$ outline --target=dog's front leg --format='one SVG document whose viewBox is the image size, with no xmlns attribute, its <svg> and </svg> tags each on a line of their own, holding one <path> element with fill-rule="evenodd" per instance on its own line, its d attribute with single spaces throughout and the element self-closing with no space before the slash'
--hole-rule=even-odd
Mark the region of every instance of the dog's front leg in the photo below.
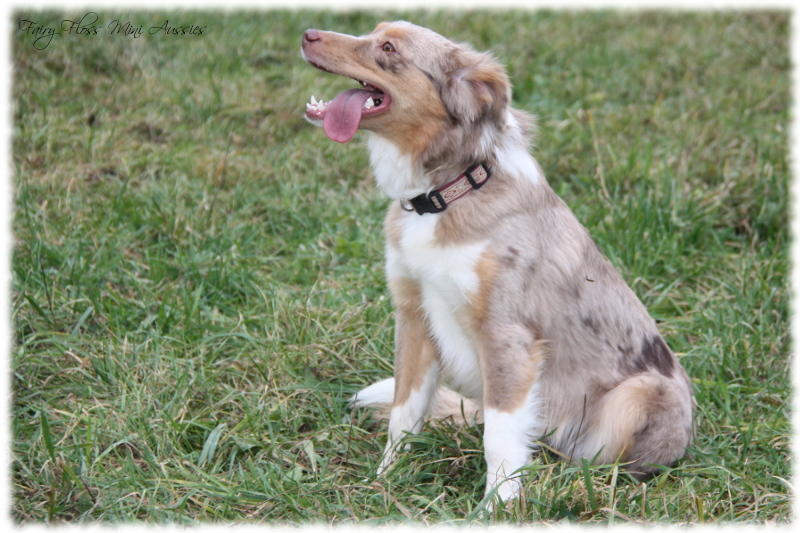
<svg viewBox="0 0 800 533">
<path fill-rule="evenodd" d="M 482 367 L 484 382 L 484 449 L 487 466 L 486 495 L 497 487 L 496 494 L 504 501 L 518 496 L 521 490 L 520 469 L 530 461 L 533 441 L 541 429 L 540 399 L 536 385 L 543 353 L 543 343 L 535 341 L 525 327 L 503 327 L 493 332 L 485 346 L 482 356 Z"/>
<path fill-rule="evenodd" d="M 393 403 L 389 423 L 387 445 L 377 473 L 385 471 L 395 460 L 398 448 L 404 433 L 418 433 L 430 409 L 431 400 L 437 387 L 439 365 L 437 360 L 435 345 L 430 337 L 426 321 L 421 308 L 421 293 L 417 283 L 407 278 L 395 278 L 388 281 L 396 307 L 395 360 L 394 364 L 395 384 Z"/>
</svg>

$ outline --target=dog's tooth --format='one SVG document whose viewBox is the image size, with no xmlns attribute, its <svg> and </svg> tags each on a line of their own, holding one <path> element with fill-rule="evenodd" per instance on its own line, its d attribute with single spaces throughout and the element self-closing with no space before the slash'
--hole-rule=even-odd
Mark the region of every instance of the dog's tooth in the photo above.
<svg viewBox="0 0 800 533">
<path fill-rule="evenodd" d="M 318 102 L 317 101 L 313 95 L 312 94 L 310 101 L 312 105 L 317 105 Z"/>
<path fill-rule="evenodd" d="M 365 103 L 364 106 L 364 108 L 369 109 L 375 106 L 375 104 L 372 98 L 373 97 L 369 97 Z"/>
</svg>

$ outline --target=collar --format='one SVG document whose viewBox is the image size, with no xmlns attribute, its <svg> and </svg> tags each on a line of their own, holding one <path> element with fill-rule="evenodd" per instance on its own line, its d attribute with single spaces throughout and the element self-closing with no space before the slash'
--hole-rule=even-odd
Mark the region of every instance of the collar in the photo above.
<svg viewBox="0 0 800 533">
<path fill-rule="evenodd" d="M 445 210 L 448 205 L 474 189 L 479 189 L 492 176 L 492 169 L 487 163 L 481 162 L 472 166 L 464 173 L 441 188 L 430 192 L 422 194 L 409 200 L 401 199 L 401 207 L 407 211 L 415 211 L 420 215 L 428 213 L 438 213 Z"/>
</svg>

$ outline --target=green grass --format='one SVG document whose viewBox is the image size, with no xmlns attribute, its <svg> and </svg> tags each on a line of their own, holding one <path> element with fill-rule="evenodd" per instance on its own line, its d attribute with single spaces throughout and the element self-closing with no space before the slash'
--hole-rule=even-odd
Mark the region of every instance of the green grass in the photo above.
<svg viewBox="0 0 800 533">
<path fill-rule="evenodd" d="M 22 32 L 13 33 L 13 153 L 15 202 L 11 305 L 13 324 L 12 514 L 16 522 L 193 524 L 201 522 L 344 523 L 582 522 L 591 523 L 783 523 L 791 520 L 788 237 L 789 17 L 788 12 L 417 12 L 397 13 L 280 11 L 182 12 L 99 12 L 102 23 L 116 18 L 149 27 L 164 22 L 207 25 L 207 34 L 191 37 L 63 36 L 40 52 Z M 485 477 L 479 430 L 429 424 L 387 477 L 374 477 L 386 430 L 365 411 L 350 412 L 344 400 L 363 385 L 391 374 L 393 311 L 384 286 L 381 224 L 387 201 L 374 189 L 362 138 L 341 147 L 301 120 L 309 94 L 327 98 L 350 85 L 307 66 L 299 56 L 300 35 L 308 26 L 364 34 L 382 19 L 405 18 L 492 52 L 508 66 L 514 86 L 514 105 L 539 115 L 538 158 L 557 192 L 566 200 L 647 306 L 693 380 L 697 403 L 696 438 L 690 457 L 645 485 L 637 483 L 614 466 L 568 465 L 543 452 L 531 464 L 524 498 L 489 517 L 479 513 Z M 52 26 L 76 13 L 16 12 Z"/>
</svg>

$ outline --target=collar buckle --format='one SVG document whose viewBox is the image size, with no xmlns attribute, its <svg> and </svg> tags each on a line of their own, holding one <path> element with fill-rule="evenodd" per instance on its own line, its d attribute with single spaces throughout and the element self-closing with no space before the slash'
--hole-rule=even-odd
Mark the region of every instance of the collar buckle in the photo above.
<svg viewBox="0 0 800 533">
<path fill-rule="evenodd" d="M 420 215 L 428 213 L 438 213 L 445 210 L 449 204 L 463 196 L 473 189 L 478 189 L 483 186 L 492 174 L 492 169 L 487 163 L 481 162 L 473 165 L 463 174 L 440 189 L 434 190 L 426 194 L 424 193 L 408 200 L 401 200 L 401 207 L 407 211 L 415 211 Z"/>
<path fill-rule="evenodd" d="M 411 205 L 416 212 L 421 215 L 427 213 L 437 213 L 443 211 L 447 208 L 447 204 L 441 194 L 439 190 L 434 190 L 427 194 L 422 194 L 410 200 Z"/>
</svg>

